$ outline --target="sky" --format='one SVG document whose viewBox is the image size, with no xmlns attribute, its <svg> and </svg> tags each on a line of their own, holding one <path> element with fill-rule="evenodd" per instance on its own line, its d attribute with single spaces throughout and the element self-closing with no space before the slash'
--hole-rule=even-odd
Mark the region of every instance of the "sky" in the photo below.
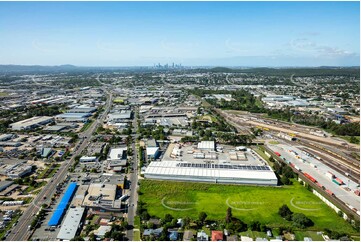
<svg viewBox="0 0 361 242">
<path fill-rule="evenodd" d="M 71 64 L 81 66 L 151 66 L 156 63 L 180 63 L 185 66 L 360 66 L 360 2 L 354 2 L 0 2 L 0 64 L 49 65 Z"/>
</svg>

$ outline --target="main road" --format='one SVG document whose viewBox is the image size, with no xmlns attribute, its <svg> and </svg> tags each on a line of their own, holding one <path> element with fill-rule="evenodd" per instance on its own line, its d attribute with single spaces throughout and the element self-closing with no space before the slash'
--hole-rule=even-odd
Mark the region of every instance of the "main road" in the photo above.
<svg viewBox="0 0 361 242">
<path fill-rule="evenodd" d="M 128 224 L 129 224 L 131 228 L 127 231 L 126 235 L 128 239 L 128 240 L 133 241 L 133 236 L 134 230 L 133 232 L 134 222 L 134 217 L 136 213 L 138 200 L 138 195 L 137 191 L 138 183 L 138 154 L 135 148 L 135 143 L 138 137 L 137 128 L 137 108 L 135 108 L 135 112 L 133 122 L 133 128 L 134 140 L 132 144 L 133 154 L 133 160 L 132 169 L 134 172 L 129 174 L 130 186 L 130 193 L 128 211 L 127 216 Z"/>
<path fill-rule="evenodd" d="M 49 202 L 52 195 L 55 191 L 57 184 L 63 181 L 66 177 L 68 173 L 68 169 L 73 165 L 75 161 L 75 157 L 81 154 L 83 150 L 87 147 L 92 135 L 98 126 L 105 118 L 110 109 L 112 101 L 112 93 L 107 90 L 104 87 L 103 90 L 108 95 L 107 100 L 104 111 L 91 125 L 87 130 L 79 134 L 79 140 L 75 146 L 78 147 L 74 152 L 69 162 L 64 161 L 57 173 L 55 174 L 53 179 L 41 191 L 38 195 L 24 212 L 19 219 L 17 224 L 12 230 L 12 231 L 6 239 L 8 241 L 24 241 L 29 239 L 33 231 L 29 231 L 28 228 L 32 221 L 35 215 L 39 210 L 42 204 Z"/>
</svg>

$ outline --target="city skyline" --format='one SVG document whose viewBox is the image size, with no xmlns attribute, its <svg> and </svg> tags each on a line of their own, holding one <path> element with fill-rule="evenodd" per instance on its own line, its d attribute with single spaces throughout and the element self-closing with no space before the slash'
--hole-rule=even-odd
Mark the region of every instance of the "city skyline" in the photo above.
<svg viewBox="0 0 361 242">
<path fill-rule="evenodd" d="M 78 66 L 152 66 L 159 63 L 180 63 L 185 66 L 268 66 L 272 67 L 287 66 L 358 66 L 360 62 L 359 2 L 229 2 L 225 3 L 213 2 L 110 2 L 103 3 L 60 2 L 0 2 L 0 32 L 2 37 L 0 41 L 0 64 L 49 65 L 71 64 Z"/>
</svg>

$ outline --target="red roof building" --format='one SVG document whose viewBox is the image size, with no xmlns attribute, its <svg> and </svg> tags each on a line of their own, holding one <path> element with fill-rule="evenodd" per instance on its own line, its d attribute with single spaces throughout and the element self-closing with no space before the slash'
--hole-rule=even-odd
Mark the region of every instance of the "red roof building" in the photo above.
<svg viewBox="0 0 361 242">
<path fill-rule="evenodd" d="M 223 232 L 221 231 L 212 231 L 212 241 L 223 241 Z"/>
</svg>

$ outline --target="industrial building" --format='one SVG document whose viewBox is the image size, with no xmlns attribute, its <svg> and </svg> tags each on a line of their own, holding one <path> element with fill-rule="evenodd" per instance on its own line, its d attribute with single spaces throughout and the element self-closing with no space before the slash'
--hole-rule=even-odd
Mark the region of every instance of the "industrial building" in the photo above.
<svg viewBox="0 0 361 242">
<path fill-rule="evenodd" d="M 81 207 L 77 207 L 73 208 L 70 208 L 66 216 L 59 232 L 57 236 L 57 239 L 62 240 L 70 240 L 74 238 L 76 236 L 80 226 L 80 224 L 83 218 L 85 210 L 85 208 Z"/>
<path fill-rule="evenodd" d="M 54 119 L 53 117 L 45 116 L 37 116 L 35 117 L 34 117 L 27 119 L 14 123 L 10 124 L 10 128 L 13 130 L 29 130 L 34 129 L 46 124 L 50 123 L 54 121 Z"/>
<path fill-rule="evenodd" d="M 53 133 L 62 131 L 67 128 L 67 126 L 59 125 L 55 125 L 51 126 L 48 126 L 43 129 L 43 131 L 53 132 L 55 132 Z"/>
<path fill-rule="evenodd" d="M 129 122 L 131 120 L 132 116 L 132 111 L 128 110 L 122 110 L 121 112 L 117 113 L 112 113 L 108 115 L 108 120 L 113 123 Z"/>
<path fill-rule="evenodd" d="M 0 192 L 4 190 L 8 187 L 12 185 L 14 182 L 12 181 L 0 181 Z"/>
<path fill-rule="evenodd" d="M 56 119 L 59 120 L 66 122 L 87 122 L 89 117 L 91 116 L 91 113 L 64 113 L 56 116 Z"/>
<path fill-rule="evenodd" d="M 110 161 L 115 161 L 126 160 L 127 154 L 127 147 L 121 147 L 117 148 L 111 148 L 111 149 L 108 156 L 107 160 Z"/>
<path fill-rule="evenodd" d="M 73 198 L 71 203 L 71 207 L 77 207 L 81 206 L 85 197 L 87 193 L 87 191 L 89 187 L 89 185 L 79 185 L 75 194 Z"/>
<path fill-rule="evenodd" d="M 31 173 L 32 169 L 32 166 L 28 165 L 24 162 L 19 162 L 15 164 L 8 164 L 0 163 L 0 175 L 3 175 L 14 179 L 23 177 Z"/>
<path fill-rule="evenodd" d="M 158 158 L 160 154 L 159 147 L 147 147 L 146 150 L 146 152 L 148 159 L 156 159 Z"/>
<path fill-rule="evenodd" d="M 190 163 L 186 162 L 166 161 L 160 162 L 151 162 L 144 172 L 144 176 L 149 179 L 170 180 L 217 183 L 234 184 L 241 184 L 264 185 L 277 186 L 278 181 L 276 176 L 270 167 L 266 165 L 260 166 L 245 165 L 223 164 Z"/>
<path fill-rule="evenodd" d="M 215 142 L 213 141 L 200 141 L 202 142 L 198 143 L 198 148 L 199 150 L 203 150 L 214 151 L 215 149 Z"/>
<path fill-rule="evenodd" d="M 12 139 L 15 135 L 13 134 L 2 134 L 1 133 L 0 138 L 1 143 L 3 141 L 7 141 Z"/>
<path fill-rule="evenodd" d="M 53 214 L 48 223 L 48 226 L 55 226 L 59 225 L 62 218 L 70 202 L 77 187 L 77 183 L 73 182 L 71 183 L 70 183 L 61 200 Z"/>
<path fill-rule="evenodd" d="M 88 189 L 88 193 L 85 197 L 83 203 L 83 205 L 96 210 L 106 210 L 119 209 L 121 205 L 121 204 L 120 200 L 116 200 L 117 189 L 117 185 L 113 184 L 97 183 L 92 183 L 94 184 L 90 184 Z"/>
<path fill-rule="evenodd" d="M 67 113 L 93 113 L 97 111 L 97 108 L 96 107 L 81 106 L 71 109 L 67 110 Z"/>
</svg>

